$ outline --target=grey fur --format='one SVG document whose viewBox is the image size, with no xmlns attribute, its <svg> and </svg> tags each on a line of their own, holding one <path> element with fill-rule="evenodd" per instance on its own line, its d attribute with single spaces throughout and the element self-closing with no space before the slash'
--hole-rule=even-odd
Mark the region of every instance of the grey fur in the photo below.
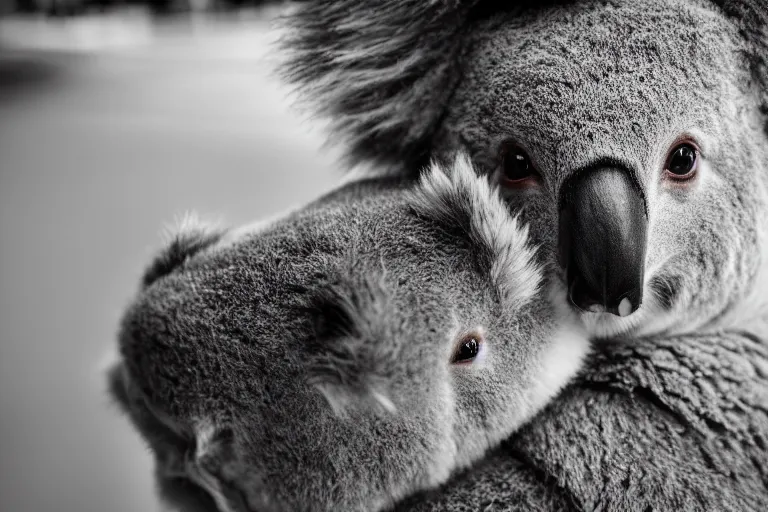
<svg viewBox="0 0 768 512">
<path fill-rule="evenodd" d="M 597 2 L 593 0 L 561 0 L 502 2 L 475 0 L 318 0 L 298 3 L 284 24 L 289 31 L 283 42 L 288 58 L 284 68 L 284 76 L 299 89 L 310 109 L 332 122 L 334 140 L 347 146 L 349 164 L 373 161 L 396 173 L 416 173 L 434 152 L 433 134 L 445 123 L 446 108 L 457 103 L 452 95 L 475 65 L 466 57 L 482 30 L 476 21 L 499 9 L 508 11 L 507 24 L 525 30 L 526 25 L 552 11 L 578 11 L 599 8 L 606 14 L 599 25 L 579 26 L 580 33 L 566 34 L 561 42 L 567 46 L 570 37 L 592 33 L 608 47 L 626 47 L 623 35 L 610 29 L 617 20 L 623 26 L 617 13 L 607 14 L 612 6 L 629 6 L 634 18 L 655 12 L 675 22 L 675 31 L 694 21 L 679 17 L 674 13 L 680 8 L 702 7 L 715 12 L 728 28 L 718 34 L 744 73 L 733 77 L 742 85 L 751 87 L 749 94 L 764 114 L 768 114 L 768 3 L 764 0 L 679 0 L 627 2 Z M 519 47 L 509 47 L 504 61 L 496 61 L 500 72 L 513 60 L 521 66 L 541 67 L 548 49 L 543 45 L 541 54 Z M 557 95 L 547 95 L 539 100 L 552 112 L 563 112 L 558 106 L 567 104 L 568 98 Z M 488 101 L 505 96 L 505 90 L 495 86 L 474 91 Z M 567 73 L 555 72 L 553 85 L 567 93 L 569 86 Z M 724 61 L 704 62 L 719 76 L 725 75 L 720 67 Z M 603 65 L 596 77 L 611 69 L 611 55 L 603 55 Z M 651 27 L 657 21 L 652 14 L 635 27 Z M 564 54 L 575 63 L 584 55 Z M 546 41 L 548 29 L 544 29 L 541 40 Z M 651 38 L 663 39 L 663 35 L 652 33 Z M 517 109 L 529 108 L 523 103 L 517 103 Z M 535 101 L 530 108 L 542 106 Z"/>
<path fill-rule="evenodd" d="M 632 511 L 661 510 L 706 511 L 756 511 L 768 508 L 768 409 L 765 402 L 768 395 L 768 329 L 644 339 L 601 347 L 582 380 L 568 389 L 506 445 L 437 492 L 416 497 L 397 508 L 398 512 L 571 510 Z"/>
<path fill-rule="evenodd" d="M 468 467 L 546 405 L 578 370 L 589 345 L 571 310 L 551 301 L 525 230 L 509 213 L 498 192 L 462 158 L 446 174 L 437 166 L 419 184 L 383 179 L 353 183 L 254 233 L 218 234 L 218 240 L 200 249 L 198 230 L 180 234 L 160 260 L 179 262 L 175 267 L 152 265 L 145 286 L 124 316 L 119 341 L 121 360 L 110 372 L 111 391 L 155 454 L 160 493 L 180 510 L 233 512 L 381 510 L 420 490 L 436 488 L 458 470 Z M 467 333 L 484 340 L 485 356 L 466 366 L 449 364 L 457 343 Z M 190 249 L 182 258 L 179 247 Z"/>
<path fill-rule="evenodd" d="M 563 280 L 555 258 L 559 200 L 563 185 L 573 174 L 607 161 L 627 169 L 643 190 L 649 218 L 644 306 L 626 319 L 585 314 L 582 319 L 596 337 L 606 338 L 585 379 L 571 388 L 504 448 L 441 491 L 403 505 L 403 510 L 768 510 L 768 321 L 768 3 L 764 0 L 590 0 L 531 2 L 385 2 L 313 1 L 298 10 L 289 44 L 298 49 L 287 76 L 306 89 L 317 110 L 338 122 L 332 138 L 347 146 L 353 161 L 372 162 L 397 175 L 415 176 L 426 158 L 448 159 L 457 151 L 466 151 L 479 171 L 499 178 L 501 147 L 510 140 L 525 148 L 542 177 L 536 187 L 505 192 L 511 206 L 531 228 L 530 232 L 555 285 Z M 702 147 L 699 177 L 682 188 L 663 178 L 664 159 L 671 146 L 682 135 L 694 136 Z M 418 65 L 399 75 L 395 66 L 378 75 L 379 64 L 403 60 L 420 49 Z M 336 33 L 341 14 L 365 30 Z M 352 61 L 333 58 L 353 49 L 362 49 Z M 300 43 L 311 43 L 311 53 L 304 53 Z"/>
<path fill-rule="evenodd" d="M 430 137 L 459 78 L 456 67 L 462 46 L 465 18 L 476 1 L 371 0 L 364 2 L 352 0 L 331 2 L 302 2 L 296 6 L 297 13 L 286 18 L 287 34 L 282 44 L 290 53 L 284 69 L 285 76 L 297 86 L 315 111 L 331 120 L 334 132 L 349 145 L 348 164 L 355 164 L 373 159 L 398 169 L 405 163 L 412 167 L 419 167 L 427 162 L 426 142 Z"/>
<path fill-rule="evenodd" d="M 756 100 L 749 67 L 740 54 L 739 30 L 709 3 L 648 0 L 637 2 L 582 2 L 535 11 L 514 24 L 507 13 L 492 13 L 477 22 L 466 58 L 472 64 L 454 95 L 434 144 L 436 153 L 447 156 L 457 149 L 466 150 L 480 169 L 490 174 L 499 174 L 499 145 L 511 138 L 526 149 L 543 178 L 537 187 L 507 192 L 511 203 L 531 225 L 532 234 L 546 249 L 552 269 L 557 269 L 555 258 L 558 215 L 562 188 L 570 176 L 601 161 L 615 161 L 630 171 L 641 185 L 648 205 L 649 228 L 645 269 L 648 301 L 638 313 L 626 318 L 586 318 L 595 335 L 608 336 L 625 333 L 648 334 L 723 327 L 768 309 L 763 291 L 767 289 L 768 224 L 763 221 L 768 210 L 768 141 Z M 702 150 L 699 177 L 684 189 L 661 177 L 667 151 L 684 133 L 696 137 Z M 671 307 L 663 307 L 670 295 L 657 300 L 649 280 L 677 284 Z M 500 94 L 481 94 L 477 91 L 496 91 Z"/>
<path fill-rule="evenodd" d="M 538 187 L 507 192 L 510 203 L 531 226 L 532 237 L 542 246 L 543 263 L 558 272 L 555 258 L 559 200 L 565 182 L 574 174 L 603 162 L 613 162 L 628 170 L 643 190 L 650 220 L 645 268 L 647 305 L 629 318 L 585 318 L 595 335 L 678 333 L 727 326 L 768 310 L 768 258 L 768 223 L 760 222 L 768 208 L 768 133 L 765 129 L 768 82 L 768 2 L 764 0 L 718 2 L 699 0 L 645 0 L 521 2 L 502 8 L 497 3 L 327 0 L 303 3 L 288 23 L 293 29 L 285 42 L 294 52 L 286 74 L 303 87 L 317 109 L 331 116 L 356 159 L 379 162 L 395 174 L 413 175 L 424 158 L 450 159 L 458 151 L 467 152 L 478 169 L 499 179 L 500 149 L 510 139 L 526 149 L 542 177 Z M 696 138 L 701 148 L 699 177 L 684 189 L 662 178 L 667 152 L 683 134 Z M 419 57 L 405 75 L 397 73 L 393 63 L 407 61 L 414 53 Z"/>
</svg>

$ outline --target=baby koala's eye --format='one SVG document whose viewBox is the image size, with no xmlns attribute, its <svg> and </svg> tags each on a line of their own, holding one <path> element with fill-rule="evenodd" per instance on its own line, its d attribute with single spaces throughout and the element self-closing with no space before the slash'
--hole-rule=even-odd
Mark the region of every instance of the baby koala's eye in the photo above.
<svg viewBox="0 0 768 512">
<path fill-rule="evenodd" d="M 693 144 L 689 142 L 684 142 L 675 146 L 670 153 L 665 166 L 665 172 L 668 177 L 674 180 L 681 181 L 688 180 L 695 176 L 698 165 L 698 148 Z"/>
<path fill-rule="evenodd" d="M 482 338 L 476 334 L 471 334 L 462 338 L 457 346 L 451 359 L 451 364 L 469 363 L 475 360 L 482 353 Z"/>
</svg>

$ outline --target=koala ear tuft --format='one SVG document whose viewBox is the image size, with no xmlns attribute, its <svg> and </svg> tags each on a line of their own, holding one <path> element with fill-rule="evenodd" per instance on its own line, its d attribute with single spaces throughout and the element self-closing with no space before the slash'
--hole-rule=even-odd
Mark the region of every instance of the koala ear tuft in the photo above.
<svg viewBox="0 0 768 512">
<path fill-rule="evenodd" d="M 393 317 L 387 310 L 390 306 L 387 291 L 380 280 L 367 273 L 362 282 L 340 281 L 318 293 L 313 307 L 316 324 L 317 344 L 307 370 L 307 382 L 319 390 L 337 415 L 342 415 L 349 406 L 369 405 L 393 413 L 396 407 L 387 395 L 387 383 L 391 381 L 389 377 L 397 364 L 401 340 L 393 333 L 394 327 L 386 320 Z"/>
<path fill-rule="evenodd" d="M 142 280 L 142 288 L 148 287 L 158 279 L 167 275 L 184 264 L 186 260 L 219 241 L 224 234 L 224 230 L 209 224 L 199 221 L 195 215 L 190 214 L 184 217 L 175 227 L 168 230 L 166 246 L 154 259 L 145 271 Z"/>
<path fill-rule="evenodd" d="M 299 3 L 285 21 L 286 34 L 281 46 L 287 53 L 282 75 L 296 87 L 312 112 L 330 120 L 333 135 L 348 147 L 347 161 L 350 165 L 374 161 L 386 168 L 407 169 L 415 174 L 426 159 L 428 140 L 441 116 L 447 99 L 459 81 L 458 60 L 466 38 L 462 36 L 469 14 L 479 0 L 448 0 L 426 1 L 394 0 L 317 0 Z"/>
<path fill-rule="evenodd" d="M 529 245 L 528 227 L 512 216 L 498 189 L 492 186 L 487 177 L 477 175 L 468 156 L 459 152 L 450 168 L 444 169 L 436 163 L 422 176 L 420 184 L 414 191 L 410 202 L 413 209 L 417 214 L 433 220 L 449 229 L 460 227 L 463 236 L 467 236 L 479 250 L 479 256 L 503 304 L 513 307 L 521 307 L 538 294 L 543 278 L 543 272 L 536 260 L 536 250 Z"/>
</svg>

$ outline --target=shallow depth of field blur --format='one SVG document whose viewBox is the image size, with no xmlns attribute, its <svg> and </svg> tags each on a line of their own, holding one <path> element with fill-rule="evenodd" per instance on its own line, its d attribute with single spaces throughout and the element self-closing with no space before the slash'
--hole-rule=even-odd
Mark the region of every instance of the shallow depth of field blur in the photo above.
<svg viewBox="0 0 768 512">
<path fill-rule="evenodd" d="M 333 152 L 322 151 L 319 130 L 290 108 L 285 88 L 274 79 L 271 22 L 282 5 L 192 14 L 172 3 L 156 16 L 143 5 L 123 5 L 105 9 L 67 9 L 67 2 L 49 0 L 35 12 L 19 13 L 8 0 L 0 0 L 0 156 L 0 512 L 153 512 L 161 510 L 153 495 L 150 458 L 143 444 L 106 397 L 102 367 L 114 345 L 119 316 L 135 290 L 144 265 L 161 244 L 163 228 L 190 210 L 228 224 L 244 223 L 300 205 L 333 186 L 338 180 Z M 199 11 L 205 0 L 192 3 Z"/>
</svg>

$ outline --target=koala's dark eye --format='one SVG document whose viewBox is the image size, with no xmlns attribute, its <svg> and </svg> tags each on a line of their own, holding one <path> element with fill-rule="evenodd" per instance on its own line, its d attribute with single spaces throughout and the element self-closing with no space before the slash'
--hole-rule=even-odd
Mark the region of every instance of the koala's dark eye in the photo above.
<svg viewBox="0 0 768 512">
<path fill-rule="evenodd" d="M 668 177 L 675 180 L 687 180 L 693 177 L 696 173 L 698 161 L 698 148 L 691 143 L 685 142 L 675 146 L 670 153 L 665 166 L 665 172 Z"/>
<path fill-rule="evenodd" d="M 501 164 L 501 184 L 506 187 L 517 188 L 533 184 L 538 175 L 528 155 L 519 146 L 513 145 L 507 145 L 502 149 Z"/>
<path fill-rule="evenodd" d="M 482 341 L 481 336 L 474 334 L 463 337 L 459 343 L 451 359 L 451 364 L 468 363 L 476 359 L 481 352 L 482 346 Z"/>
</svg>

